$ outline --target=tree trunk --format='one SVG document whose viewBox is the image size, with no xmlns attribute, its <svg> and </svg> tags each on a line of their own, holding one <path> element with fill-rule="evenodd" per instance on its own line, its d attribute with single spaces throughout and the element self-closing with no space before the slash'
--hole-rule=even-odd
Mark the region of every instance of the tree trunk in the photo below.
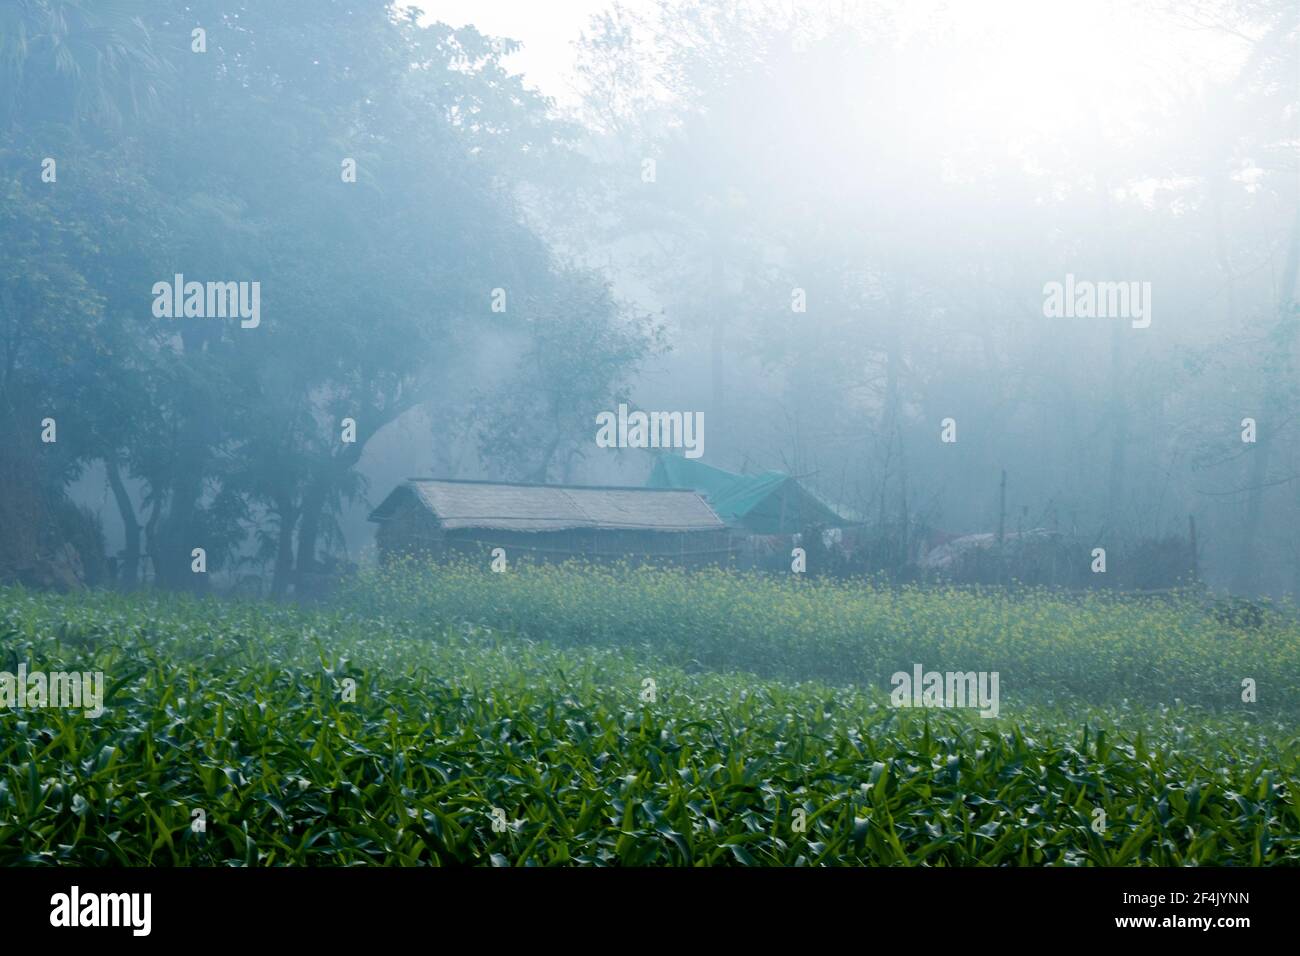
<svg viewBox="0 0 1300 956">
<path fill-rule="evenodd" d="M 330 483 L 329 479 L 323 476 L 312 482 L 303 498 L 297 544 L 296 583 L 299 591 L 304 591 L 304 575 L 312 573 L 316 570 L 316 555 L 321 519 Z"/>
<path fill-rule="evenodd" d="M 125 547 L 124 562 L 120 570 L 117 585 L 120 589 L 127 591 L 135 589 L 139 582 L 139 570 L 141 550 L 141 537 L 143 529 L 138 520 L 133 504 L 121 478 L 119 461 L 116 456 L 109 456 L 105 461 L 107 477 L 124 526 Z"/>
<path fill-rule="evenodd" d="M 186 462 L 173 482 L 168 499 L 167 512 L 160 525 L 155 553 L 155 569 L 159 585 L 171 589 L 200 592 L 206 589 L 206 574 L 200 575 L 192 572 L 192 550 L 197 547 L 205 547 L 205 542 L 198 540 L 195 517 L 202 494 L 202 464 L 197 459 Z"/>
<path fill-rule="evenodd" d="M 155 496 L 149 519 L 145 525 L 144 536 L 149 559 L 153 566 L 153 581 L 157 583 L 159 562 L 158 558 L 159 544 L 157 530 L 162 508 L 162 491 L 155 491 Z"/>
<path fill-rule="evenodd" d="M 1240 592 L 1257 590 L 1258 551 L 1257 541 L 1271 449 L 1277 418 L 1267 419 L 1264 415 L 1276 415 L 1285 407 L 1277 369 L 1287 366 L 1294 332 L 1290 331 L 1283 335 L 1277 347 L 1281 355 L 1264 357 L 1264 384 L 1255 447 L 1251 450 L 1246 511 L 1243 523 L 1234 589 Z M 1292 228 L 1278 295 L 1278 320 L 1280 328 L 1285 329 L 1294 319 L 1297 274 L 1300 269 L 1300 206 L 1298 206 Z"/>
<path fill-rule="evenodd" d="M 298 513 L 298 536 L 295 574 L 295 587 L 300 593 L 306 580 L 304 576 L 317 570 L 316 553 L 324 508 L 331 492 L 341 480 L 359 461 L 367 444 L 382 428 L 425 400 L 429 386 L 426 382 L 423 386 L 415 387 L 401 399 L 382 412 L 366 407 L 358 417 L 359 427 L 355 442 L 345 445 L 343 451 L 322 463 L 314 479 L 309 482 Z"/>
<path fill-rule="evenodd" d="M 276 510 L 279 523 L 276 558 L 271 591 L 272 597 L 278 599 L 283 597 L 287 591 L 291 581 L 294 563 L 293 541 L 294 531 L 297 524 L 298 513 L 288 496 L 277 496 Z"/>
</svg>

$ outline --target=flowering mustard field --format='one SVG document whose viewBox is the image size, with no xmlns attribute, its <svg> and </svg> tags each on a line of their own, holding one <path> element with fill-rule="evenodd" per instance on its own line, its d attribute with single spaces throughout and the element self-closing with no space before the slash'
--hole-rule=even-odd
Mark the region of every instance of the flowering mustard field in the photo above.
<svg viewBox="0 0 1300 956">
<path fill-rule="evenodd" d="M 1259 689 L 1253 710 L 1300 710 L 1300 621 L 1291 607 L 1265 613 L 1256 628 L 1227 625 L 1193 595 L 1121 598 L 1095 592 L 1072 596 L 1037 590 L 1020 593 L 926 588 L 891 589 L 852 582 L 707 571 L 656 570 L 562 565 L 518 568 L 494 575 L 463 564 L 432 571 L 393 569 L 366 573 L 346 598 L 357 609 L 394 619 L 477 623 L 545 642 L 566 645 L 609 645 L 651 651 L 686 669 L 741 670 L 766 676 L 888 689 L 890 675 L 918 664 L 948 669 L 1000 672 L 1005 708 L 1030 699 L 1066 704 L 1136 701 L 1242 710 L 1242 680 L 1251 679 Z"/>
</svg>

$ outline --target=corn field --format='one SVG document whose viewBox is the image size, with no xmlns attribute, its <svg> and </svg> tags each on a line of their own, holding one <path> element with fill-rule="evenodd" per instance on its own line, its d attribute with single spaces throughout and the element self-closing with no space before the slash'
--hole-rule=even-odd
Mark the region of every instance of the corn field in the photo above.
<svg viewBox="0 0 1300 956">
<path fill-rule="evenodd" d="M 720 575 L 688 590 L 675 573 L 522 568 L 502 575 L 456 569 L 377 572 L 333 604 L 311 608 L 159 596 L 42 596 L 14 588 L 0 592 L 0 668 L 104 673 L 103 714 L 58 707 L 0 709 L 0 863 L 30 865 L 905 865 L 1268 865 L 1300 862 L 1300 746 L 1295 733 L 1297 625 L 1282 614 L 1263 631 L 1235 632 L 1180 605 L 1091 601 L 1065 606 L 1044 593 L 1017 604 L 975 593 L 853 591 L 849 586 L 796 588 L 774 605 L 759 579 Z M 1004 667 L 1002 715 L 891 706 L 888 685 L 873 677 L 906 660 L 943 665 L 956 660 L 964 668 Z M 1247 704 L 1216 687 L 1242 674 L 1258 680 L 1259 704 Z M 1126 663 L 1140 671 L 1115 687 Z"/>
</svg>

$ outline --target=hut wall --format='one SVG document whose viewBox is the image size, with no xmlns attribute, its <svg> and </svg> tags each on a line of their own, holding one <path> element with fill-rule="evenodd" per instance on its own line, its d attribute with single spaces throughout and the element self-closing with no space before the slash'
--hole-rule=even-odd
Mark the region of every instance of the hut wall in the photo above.
<svg viewBox="0 0 1300 956">
<path fill-rule="evenodd" d="M 522 559 L 539 562 L 557 562 L 575 559 L 609 563 L 626 562 L 632 564 L 652 562 L 693 566 L 697 565 L 727 563 L 732 553 L 729 531 L 723 530 L 688 532 L 653 532 L 610 529 L 576 529 L 548 532 L 519 532 L 482 529 L 460 529 L 445 533 L 446 554 L 486 560 L 493 549 L 499 547 L 505 549 L 508 560 Z"/>
<path fill-rule="evenodd" d="M 395 558 L 406 555 L 434 557 L 440 556 L 444 549 L 444 534 L 437 520 L 421 505 L 411 499 L 390 518 L 380 523 L 376 531 L 376 545 L 381 564 L 387 564 Z"/>
</svg>

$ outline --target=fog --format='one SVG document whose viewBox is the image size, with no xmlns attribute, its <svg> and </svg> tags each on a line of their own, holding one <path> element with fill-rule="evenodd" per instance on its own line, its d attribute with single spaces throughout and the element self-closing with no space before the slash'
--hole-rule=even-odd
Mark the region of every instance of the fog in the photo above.
<svg viewBox="0 0 1300 956">
<path fill-rule="evenodd" d="M 0 577 L 17 575 L 71 541 L 91 583 L 192 588 L 191 548 L 205 548 L 215 584 L 291 594 L 298 575 L 374 560 L 369 511 L 407 476 L 643 486 L 661 449 L 601 446 L 597 418 L 618 408 L 701 416 L 705 464 L 735 472 L 786 471 L 874 541 L 899 539 L 901 559 L 863 570 L 897 572 L 931 543 L 966 534 L 1043 529 L 1138 560 L 1144 542 L 1195 537 L 1197 575 L 1216 591 L 1300 595 L 1300 446 L 1297 6 L 1288 0 L 1102 3 L 788 3 L 644 0 L 539 18 L 495 9 L 489 19 L 536 35 L 499 36 L 464 3 L 397 11 L 381 0 L 102 2 L 47 20 L 17 4 L 0 11 L 0 250 L 0 486 L 6 488 Z M 207 313 L 214 295 L 156 289 L 180 276 L 201 283 L 258 283 L 260 317 Z"/>
</svg>

